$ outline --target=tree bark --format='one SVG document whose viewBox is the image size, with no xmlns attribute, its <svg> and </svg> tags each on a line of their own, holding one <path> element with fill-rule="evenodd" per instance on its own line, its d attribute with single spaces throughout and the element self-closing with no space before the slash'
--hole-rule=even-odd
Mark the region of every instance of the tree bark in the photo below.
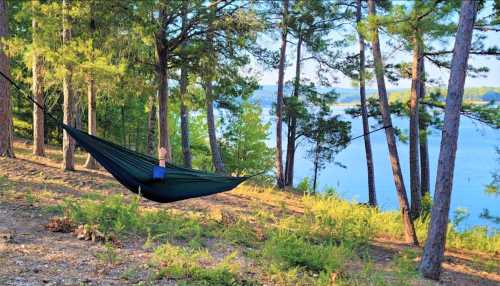
<svg viewBox="0 0 500 286">
<path fill-rule="evenodd" d="M 192 156 L 190 147 L 189 130 L 189 111 L 185 103 L 185 98 L 187 93 L 188 77 L 187 70 L 184 66 L 182 69 L 181 67 L 180 90 L 180 102 L 181 124 L 181 139 L 183 158 L 184 167 L 188 168 L 192 168 Z"/>
<path fill-rule="evenodd" d="M 188 70 L 186 66 L 181 66 L 181 72 L 179 85 L 180 95 L 180 104 L 181 126 L 181 141 L 183 157 L 183 161 L 184 167 L 188 168 L 192 168 L 192 155 L 190 147 L 189 128 L 189 111 L 185 101 L 187 93 L 188 81 Z M 188 3 L 183 1 L 182 12 L 182 33 L 186 33 Z M 185 44 L 181 45 L 184 49 Z"/>
<path fill-rule="evenodd" d="M 209 138 L 210 148 L 211 148 L 212 160 L 216 173 L 224 173 L 224 165 L 223 163 L 219 145 L 217 141 L 216 134 L 216 129 L 214 116 L 213 105 L 213 89 L 211 81 L 207 81 L 205 84 L 206 103 L 207 113 L 207 122 Z"/>
<path fill-rule="evenodd" d="M 314 168 L 313 187 L 313 193 L 316 193 L 317 185 L 317 179 L 319 170 L 320 158 L 320 146 L 319 139 L 317 139 L 315 150 L 314 164 Z"/>
<path fill-rule="evenodd" d="M 415 33 L 413 41 L 413 52 L 412 75 L 412 81 L 410 99 L 410 107 L 409 114 L 410 118 L 409 129 L 410 130 L 409 147 L 410 177 L 411 211 L 410 209 L 412 219 L 416 219 L 421 214 L 421 200 L 420 179 L 419 156 L 419 106 L 418 102 L 419 98 L 419 91 L 421 88 L 421 69 L 420 65 L 421 63 L 420 59 L 423 55 L 422 50 L 421 36 L 418 30 Z"/>
<path fill-rule="evenodd" d="M 404 183 L 397 149 L 396 141 L 393 129 L 384 77 L 384 69 L 380 47 L 377 26 L 371 26 L 372 47 L 375 66 L 375 72 L 378 88 L 380 103 L 380 109 L 382 114 L 384 126 L 386 126 L 385 130 L 393 176 L 400 207 L 404 228 L 405 241 L 418 246 L 418 241 L 412 220 L 411 219 L 409 211 L 410 211 Z M 372 17 L 376 17 L 376 13 L 375 0 L 368 0 L 368 5 L 369 15 Z"/>
<path fill-rule="evenodd" d="M 64 96 L 63 109 L 63 123 L 70 126 L 73 126 L 72 114 L 73 112 L 74 101 L 72 80 L 73 68 L 70 63 L 65 63 L 65 70 L 63 78 L 63 92 Z M 64 129 L 63 134 L 63 162 L 62 166 L 63 170 L 74 170 L 74 150 L 75 144 L 73 139 Z M 63 0 L 63 45 L 67 46 L 71 38 L 71 31 L 68 24 L 69 18 L 68 14 L 69 6 L 69 0 Z"/>
<path fill-rule="evenodd" d="M 420 134 L 419 139 L 420 169 L 421 167 L 420 176 L 420 184 L 421 196 L 424 197 L 429 194 L 430 190 L 429 151 L 428 153 L 427 127 L 428 127 L 423 116 L 419 116 L 419 124 Z M 421 57 L 420 59 L 422 63 L 420 64 L 421 70 L 421 83 L 419 93 L 419 99 L 423 100 L 425 97 L 425 76 L 424 57 Z M 426 114 L 426 106 L 421 104 L 420 109 L 423 115 Z"/>
<path fill-rule="evenodd" d="M 284 78 L 286 55 L 287 36 L 288 30 L 288 7 L 289 1 L 285 0 L 283 2 L 283 14 L 282 23 L 281 40 L 280 57 L 278 69 L 279 69 L 278 78 L 277 104 L 276 107 L 276 154 L 275 163 L 276 167 L 277 187 L 282 189 L 285 183 L 284 180 L 283 168 L 282 147 L 282 128 L 283 98 Z"/>
<path fill-rule="evenodd" d="M 478 2 L 469 0 L 464 0 L 461 5 L 460 16 L 455 42 L 447 94 L 443 128 L 437 172 L 437 177 L 430 223 L 427 240 L 424 249 L 420 266 L 420 270 L 423 276 L 432 279 L 439 279 L 445 246 L 454 171 L 457 143 L 459 131 L 460 115 L 464 90 L 464 85 L 466 77 L 467 66 Z"/>
<path fill-rule="evenodd" d="M 88 133 L 92 135 L 97 135 L 96 107 L 96 95 L 95 82 L 93 77 L 90 72 L 87 79 L 87 86 L 88 108 Z M 97 163 L 95 159 L 88 153 L 85 164 L 85 168 L 94 170 L 97 169 Z"/>
<path fill-rule="evenodd" d="M 172 162 L 172 154 L 168 126 L 168 101 L 169 97 L 168 74 L 168 47 L 166 37 L 166 20 L 168 17 L 166 9 L 161 9 L 159 13 L 160 25 L 159 29 L 155 35 L 156 66 L 156 73 L 158 84 L 158 118 L 159 138 L 158 155 L 162 147 L 167 150 L 165 157 L 166 162 Z"/>
<path fill-rule="evenodd" d="M 34 99 L 39 105 L 44 106 L 43 82 L 42 67 L 43 65 L 42 58 L 38 51 L 38 25 L 35 17 L 33 14 L 32 23 L 33 52 L 32 59 L 32 94 Z M 33 104 L 33 154 L 37 156 L 45 156 L 44 140 L 45 136 L 44 116 L 44 112 L 37 104 Z M 32 4 L 37 4 L 34 0 Z"/>
<path fill-rule="evenodd" d="M 285 185 L 288 186 L 293 187 L 294 165 L 294 160 L 296 144 L 296 138 L 297 120 L 295 112 L 289 112 L 289 120 L 287 142 L 287 149 L 285 169 Z M 303 39 L 299 32 L 297 45 L 296 62 L 296 67 L 294 85 L 294 93 L 293 95 L 298 101 L 300 89 L 301 69 L 301 52 Z"/>
<path fill-rule="evenodd" d="M 146 153 L 151 156 L 153 156 L 155 152 L 155 135 L 156 111 L 155 97 L 150 95 L 148 105 L 149 112 L 148 110 L 147 134 L 147 140 Z"/>
<path fill-rule="evenodd" d="M 373 159 L 370 136 L 370 129 L 368 119 L 368 113 L 366 103 L 365 73 L 365 46 L 364 37 L 361 32 L 358 31 L 358 39 L 360 56 L 359 69 L 359 78 L 360 100 L 362 120 L 363 127 L 364 141 L 366 160 L 367 166 L 368 188 L 369 205 L 374 207 L 377 206 L 377 202 L 375 184 L 374 168 Z M 362 19 L 361 7 L 362 8 L 361 0 L 357 0 L 357 4 L 356 19 L 358 26 Z"/>
<path fill-rule="evenodd" d="M 2 77 L 0 80 L 0 157 L 14 157 L 13 140 L 11 100 L 10 97 L 10 83 Z M 8 24 L 7 4 L 5 0 L 0 0 L 0 38 L 5 39 L 9 35 Z M 9 75 L 10 71 L 10 64 L 9 59 L 2 49 L 0 51 L 0 69 L 4 74 Z"/>
<path fill-rule="evenodd" d="M 88 133 L 95 136 L 97 135 L 96 108 L 96 94 L 95 81 L 94 76 L 91 70 L 87 75 L 87 97 L 88 105 L 87 103 L 88 121 Z M 96 30 L 95 19 L 94 12 L 95 14 L 95 7 L 91 3 L 90 10 L 90 19 L 89 28 L 91 36 L 94 36 Z M 97 163 L 95 159 L 88 153 L 84 167 L 88 169 L 97 169 Z M 94 40 L 92 37 L 92 49 L 91 60 L 94 61 Z"/>
</svg>

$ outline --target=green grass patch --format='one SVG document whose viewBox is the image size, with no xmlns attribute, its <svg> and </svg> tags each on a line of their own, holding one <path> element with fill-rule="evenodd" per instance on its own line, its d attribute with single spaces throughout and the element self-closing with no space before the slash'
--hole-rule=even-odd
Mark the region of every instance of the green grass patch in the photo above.
<svg viewBox="0 0 500 286">
<path fill-rule="evenodd" d="M 111 235 L 118 236 L 124 235 L 132 233 L 148 236 L 151 240 L 162 241 L 174 239 L 189 241 L 194 244 L 201 245 L 200 239 L 211 236 L 215 223 L 205 222 L 202 218 L 194 216 L 176 214 L 163 210 L 144 210 L 139 207 L 139 197 L 135 198 L 129 201 L 125 201 L 122 195 L 114 195 L 107 197 L 103 201 L 91 199 L 66 200 L 62 207 L 64 214 L 68 217 L 76 224 L 95 225 L 101 232 L 107 236 Z"/>
<path fill-rule="evenodd" d="M 175 279 L 177 284 L 182 285 L 252 285 L 253 283 L 241 280 L 237 274 L 239 266 L 235 261 L 236 253 L 231 254 L 218 263 L 214 263 L 212 256 L 205 249 L 193 249 L 180 247 L 167 243 L 156 249 L 152 259 L 151 264 L 158 269 L 157 276 L 158 279 L 164 278 Z"/>
</svg>

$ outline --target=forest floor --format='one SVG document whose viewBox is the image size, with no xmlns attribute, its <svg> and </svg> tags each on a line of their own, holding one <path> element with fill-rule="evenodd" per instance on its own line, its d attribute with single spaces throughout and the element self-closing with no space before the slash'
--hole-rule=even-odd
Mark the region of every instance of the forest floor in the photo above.
<svg viewBox="0 0 500 286">
<path fill-rule="evenodd" d="M 15 142 L 16 159 L 0 158 L 0 285 L 179 285 L 209 285 L 217 283 L 195 281 L 189 282 L 193 275 L 171 271 L 164 275 L 158 275 L 158 267 L 151 262 L 155 255 L 155 248 L 148 245 L 149 235 L 132 234 L 119 237 L 113 244 L 78 239 L 74 233 L 57 232 L 49 231 L 46 226 L 57 212 L 57 207 L 69 198 L 77 200 L 81 198 L 99 198 L 118 193 L 122 194 L 127 202 L 135 196 L 120 186 L 107 172 L 84 170 L 80 165 L 84 160 L 84 154 L 77 155 L 77 171 L 64 173 L 60 168 L 61 153 L 53 149 L 47 150 L 47 158 L 32 157 L 30 144 Z M 380 285 L 500 285 L 499 253 L 475 253 L 457 250 L 447 251 L 441 281 L 437 282 L 421 278 L 415 271 L 410 275 L 402 276 L 397 262 L 408 249 L 416 253 L 415 266 L 422 248 L 406 246 L 403 242 L 392 239 L 375 238 L 368 244 L 368 251 L 374 272 L 384 273 L 381 280 L 347 280 L 338 284 Z M 299 215 L 304 212 L 300 195 L 280 192 L 260 192 L 245 185 L 230 192 L 168 204 L 158 204 L 141 199 L 139 205 L 141 209 L 166 209 L 170 212 L 209 215 L 215 213 L 222 214 L 222 220 L 253 215 L 255 210 L 268 212 L 281 217 Z M 285 278 L 276 278 L 276 274 L 265 274 L 266 270 L 256 258 L 251 246 L 227 243 L 227 239 L 214 235 L 204 240 L 203 245 L 210 259 L 201 263 L 207 269 L 231 256 L 231 264 L 237 264 L 238 284 L 282 285 L 307 284 L 307 282 Z M 345 267 L 346 275 L 355 276 L 364 272 L 367 267 L 354 260 Z M 190 241 L 175 241 L 177 245 L 187 248 L 191 247 Z"/>
</svg>

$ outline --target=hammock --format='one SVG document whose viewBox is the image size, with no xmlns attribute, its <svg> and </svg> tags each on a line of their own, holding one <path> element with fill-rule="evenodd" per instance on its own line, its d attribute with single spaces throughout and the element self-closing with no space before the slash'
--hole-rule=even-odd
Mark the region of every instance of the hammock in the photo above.
<svg viewBox="0 0 500 286">
<path fill-rule="evenodd" d="M 117 180 L 124 186 L 133 192 L 153 201 L 162 203 L 173 202 L 186 199 L 210 195 L 231 190 L 247 179 L 249 177 L 233 177 L 209 173 L 180 167 L 166 163 L 166 176 L 162 179 L 153 179 L 153 170 L 159 163 L 157 159 L 128 149 L 116 144 L 88 134 L 84 132 L 64 124 L 62 124 L 62 128 L 83 148 L 89 153 Z"/>
<path fill-rule="evenodd" d="M 150 200 L 161 203 L 165 203 L 215 194 L 231 190 L 247 179 L 256 175 L 245 177 L 233 177 L 209 173 L 168 164 L 165 167 L 166 175 L 161 179 L 154 178 L 154 169 L 158 167 L 159 163 L 157 159 L 128 149 L 79 130 L 62 123 L 31 96 L 27 93 L 8 76 L 0 70 L 0 75 L 17 89 L 33 103 L 41 109 L 73 138 L 82 147 L 89 153 L 117 180 L 128 189 Z"/>
</svg>

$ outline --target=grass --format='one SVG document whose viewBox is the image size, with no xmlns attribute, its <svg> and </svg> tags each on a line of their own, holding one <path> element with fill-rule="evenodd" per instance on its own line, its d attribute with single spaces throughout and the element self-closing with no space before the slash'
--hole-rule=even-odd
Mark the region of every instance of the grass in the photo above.
<svg viewBox="0 0 500 286">
<path fill-rule="evenodd" d="M 177 285 L 252 285 L 247 281 L 242 281 L 238 275 L 238 265 L 235 261 L 235 254 L 224 257 L 222 261 L 212 265 L 213 259 L 209 252 L 205 249 L 200 249 L 194 250 L 189 248 L 181 247 L 167 243 L 155 249 L 151 264 L 158 269 L 157 276 L 158 279 L 166 277 L 176 280 Z"/>
<path fill-rule="evenodd" d="M 227 222 L 214 213 L 200 214 L 185 212 L 176 212 L 141 207 L 137 197 L 127 201 L 122 195 L 107 196 L 90 195 L 77 199 L 68 199 L 60 208 L 64 214 L 77 224 L 95 225 L 105 236 L 123 237 L 132 234 L 147 238 L 143 248 L 155 251 L 150 266 L 157 270 L 156 279 L 175 279 L 177 283 L 188 285 L 225 285 L 244 283 L 238 271 L 230 262 L 231 255 L 217 262 L 207 250 L 211 238 L 220 241 L 217 245 L 240 247 L 245 255 L 259 265 L 261 279 L 268 280 L 273 284 L 288 285 L 330 285 L 334 283 L 341 285 L 406 285 L 404 281 L 418 279 L 416 268 L 416 253 L 406 249 L 392 260 L 392 272 L 381 272 L 373 267 L 373 262 L 363 254 L 370 241 L 379 236 L 394 238 L 403 237 L 398 212 L 381 212 L 375 209 L 342 200 L 335 195 L 323 196 L 302 196 L 303 213 L 289 216 L 290 208 L 286 203 L 287 197 L 277 192 L 276 213 L 254 205 L 249 216 L 236 216 Z M 448 233 L 448 247 L 486 252 L 499 250 L 499 234 L 489 234 L 485 228 L 474 228 L 460 233 L 451 224 Z M 416 229 L 421 240 L 425 239 L 428 221 L 426 217 L 416 221 Z M 108 264 L 116 264 L 113 249 L 106 248 L 99 259 Z M 362 265 L 355 275 L 349 274 L 349 265 L 354 263 Z M 259 192 L 264 198 L 273 199 L 273 195 L 265 192 Z"/>
<path fill-rule="evenodd" d="M 94 227 L 107 236 L 122 239 L 142 240 L 144 251 L 152 253 L 148 267 L 155 273 L 144 283 L 154 285 L 150 278 L 171 280 L 180 285 L 252 285 L 256 284 L 277 285 L 406 285 L 421 279 L 416 271 L 418 254 L 411 250 L 403 250 L 383 265 L 369 253 L 370 241 L 380 237 L 396 240 L 402 239 L 403 233 L 399 211 L 384 212 L 341 199 L 333 191 L 326 195 L 311 195 L 277 191 L 271 188 L 249 185 L 240 186 L 233 194 L 248 200 L 248 204 L 210 207 L 206 210 L 202 208 L 191 211 L 174 207 L 168 209 L 148 204 L 141 204 L 138 197 L 127 199 L 121 195 L 104 196 L 98 190 L 116 188 L 116 183 L 112 181 L 102 183 L 92 191 L 85 192 L 79 197 L 69 197 L 59 205 L 55 205 L 56 196 L 50 198 L 52 191 L 45 184 L 45 189 L 31 190 L 24 188 L 17 190 L 19 183 L 0 176 L 0 190 L 16 189 L 20 199 L 39 205 L 43 211 L 51 215 L 63 215 L 68 217 L 77 225 L 83 224 Z M 462 231 L 455 225 L 449 224 L 446 247 L 492 254 L 500 252 L 500 234 L 478 227 Z M 102 264 L 114 265 L 127 258 L 118 256 L 119 251 L 110 244 L 105 244 L 102 251 L 96 253 L 96 257 Z M 427 235 L 428 217 L 423 217 L 415 222 L 418 237 L 422 243 Z M 135 280 L 141 269 L 130 268 L 121 273 L 124 280 Z M 498 269 L 494 258 L 484 263 L 478 258 L 477 264 L 488 271 Z M 224 212 L 231 211 L 230 219 L 224 219 Z M 48 150 L 49 156 L 56 153 Z"/>
</svg>

